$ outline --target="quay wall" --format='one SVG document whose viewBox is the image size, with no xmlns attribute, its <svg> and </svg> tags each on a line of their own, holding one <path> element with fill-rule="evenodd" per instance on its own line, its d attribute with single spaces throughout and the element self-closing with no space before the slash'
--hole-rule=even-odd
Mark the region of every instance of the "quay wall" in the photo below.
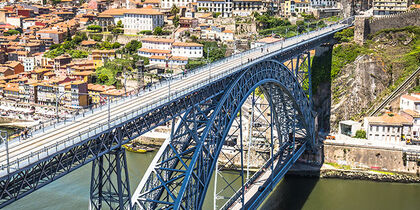
<svg viewBox="0 0 420 210">
<path fill-rule="evenodd" d="M 324 144 L 324 163 L 336 163 L 342 165 L 347 165 L 353 168 L 370 169 L 376 169 L 384 171 L 402 172 L 404 173 L 419 174 L 420 166 L 419 168 L 418 160 L 408 160 L 404 151 L 400 150 L 382 149 L 380 148 L 347 146 L 330 144 Z"/>
</svg>

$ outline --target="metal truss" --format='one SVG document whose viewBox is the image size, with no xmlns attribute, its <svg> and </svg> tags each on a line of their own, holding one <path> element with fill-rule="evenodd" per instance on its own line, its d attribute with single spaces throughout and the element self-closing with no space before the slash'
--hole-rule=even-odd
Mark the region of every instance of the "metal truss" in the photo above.
<svg viewBox="0 0 420 210">
<path fill-rule="evenodd" d="M 108 209 L 115 210 L 119 210 L 131 208 L 131 198 L 127 165 L 125 152 L 125 148 L 119 148 L 108 153 L 93 161 L 92 168 L 92 172 L 90 192 L 90 209 L 94 209 L 101 210 L 105 205 Z"/>
<path fill-rule="evenodd" d="M 181 124 L 185 128 L 180 130 L 184 135 L 173 133 L 171 143 L 167 147 L 174 147 L 171 152 L 161 153 L 166 155 L 164 165 L 171 168 L 162 168 L 158 177 L 149 180 L 141 195 L 132 204 L 141 207 L 151 207 L 200 208 L 218 157 L 232 123 L 245 99 L 257 87 L 261 86 L 272 99 L 273 118 L 280 144 L 289 142 L 291 130 L 294 129 L 310 143 L 305 146 L 312 148 L 314 144 L 314 115 L 311 108 L 310 68 L 299 67 L 297 70 L 301 77 L 295 75 L 296 70 L 290 70 L 282 64 L 332 39 L 332 34 L 322 35 L 311 41 L 300 44 L 287 50 L 280 50 L 272 53 L 263 59 L 273 59 L 253 61 L 249 63 L 241 70 L 219 79 L 206 86 L 176 98 L 171 98 L 171 101 L 137 117 L 123 122 L 103 132 L 81 141 L 75 144 L 71 144 L 71 139 L 81 139 L 83 134 L 76 134 L 69 138 L 69 145 L 64 145 L 65 148 L 45 158 L 18 170 L 13 169 L 8 175 L 0 178 L 0 208 L 5 206 L 46 185 L 92 161 L 118 148 L 122 145 L 163 124 L 182 115 Z M 295 116 L 300 125 L 294 126 L 289 122 L 291 118 L 286 110 L 296 110 Z M 278 104 L 282 101 L 287 101 L 286 105 Z M 307 57 L 308 67 L 311 58 Z M 309 84 L 309 88 L 305 88 L 305 83 Z M 151 168 L 159 167 L 154 164 Z M 159 188 L 155 190 L 152 186 Z"/>
<path fill-rule="evenodd" d="M 314 130 L 312 110 L 308 98 L 294 73 L 277 60 L 266 60 L 245 70 L 228 87 L 218 100 L 212 101 L 211 105 L 203 109 L 194 108 L 184 116 L 174 134 L 166 146 L 161 148 L 156 158 L 149 167 L 150 174 L 146 174 L 133 197 L 132 203 L 137 207 L 144 209 L 164 208 L 183 209 L 201 209 L 206 192 L 218 158 L 230 129 L 247 97 L 259 86 L 263 86 L 270 98 L 273 112 L 283 111 L 274 115 L 278 118 L 283 115 L 283 122 L 276 126 L 282 127 L 277 131 L 283 130 L 283 142 L 290 142 L 291 136 L 300 131 L 304 142 L 312 139 Z M 201 118 L 196 118 L 194 113 L 201 113 Z M 182 136 L 175 135 L 182 132 Z M 293 136 L 293 146 L 295 141 Z"/>
<path fill-rule="evenodd" d="M 191 104 L 198 104 L 207 100 L 223 92 L 225 87 L 231 83 L 235 75 L 230 75 L 232 76 L 221 79 L 210 85 L 197 90 L 187 95 L 178 98 L 174 98 L 174 100 L 136 118 L 122 123 L 102 133 L 96 135 L 79 143 L 72 145 L 54 154 L 49 154 L 50 156 L 37 162 L 15 171 L 6 176 L 0 178 L 0 208 L 5 206 L 17 200 L 55 180 L 112 151 L 119 148 L 124 144 L 180 115 L 190 108 Z"/>
</svg>

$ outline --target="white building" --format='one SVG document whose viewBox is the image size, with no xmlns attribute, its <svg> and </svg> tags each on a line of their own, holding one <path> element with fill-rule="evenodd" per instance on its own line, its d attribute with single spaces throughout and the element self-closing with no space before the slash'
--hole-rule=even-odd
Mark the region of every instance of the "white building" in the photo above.
<svg viewBox="0 0 420 210">
<path fill-rule="evenodd" d="M 411 110 L 420 111 L 420 95 L 418 94 L 413 94 L 409 95 L 405 95 L 401 96 L 400 101 L 400 109 L 403 110 Z"/>
<path fill-rule="evenodd" d="M 223 42 L 233 42 L 234 40 L 234 35 L 233 31 L 229 30 L 225 30 L 221 32 L 219 36 L 220 40 Z"/>
<path fill-rule="evenodd" d="M 337 0 L 311 0 L 311 6 L 314 7 L 336 7 L 337 3 Z"/>
<path fill-rule="evenodd" d="M 220 13 L 221 15 L 221 17 L 232 17 L 233 1 L 231 0 L 197 0 L 198 10 L 203 12 Z"/>
<path fill-rule="evenodd" d="M 172 39 L 154 38 L 144 38 L 142 39 L 141 40 L 142 44 L 142 48 L 152 49 L 167 50 L 171 50 L 172 43 L 176 40 Z"/>
<path fill-rule="evenodd" d="M 182 6 L 187 6 L 188 4 L 197 2 L 197 0 L 161 0 L 160 3 L 160 8 L 164 9 L 169 10 L 171 9 L 173 5 L 176 5 L 178 8 Z"/>
<path fill-rule="evenodd" d="M 174 42 L 172 45 L 172 55 L 175 56 L 191 58 L 198 58 L 203 57 L 203 46 L 202 44 L 194 43 L 188 43 L 178 42 Z"/>
<path fill-rule="evenodd" d="M 23 61 L 24 69 L 25 72 L 28 72 L 33 71 L 35 66 L 36 66 L 35 61 L 35 57 L 25 57 Z"/>
<path fill-rule="evenodd" d="M 272 37 L 266 37 L 261 39 L 260 39 L 252 43 L 251 44 L 251 48 L 254 48 L 266 45 L 266 44 L 270 44 L 272 43 L 281 41 L 281 39 Z"/>
<path fill-rule="evenodd" d="M 175 42 L 174 39 L 148 38 L 142 38 L 142 47 L 138 51 L 138 55 L 148 57 L 151 64 L 167 65 L 165 64 L 178 66 L 187 64 L 189 58 L 198 58 L 203 57 L 203 45 L 196 43 L 191 43 Z"/>
<path fill-rule="evenodd" d="M 378 117 L 366 117 L 364 120 L 364 127 L 366 131 L 367 138 L 368 140 L 381 141 L 385 143 L 393 144 L 397 144 L 404 143 L 402 137 L 411 135 L 412 122 L 408 119 L 398 114 L 388 113 Z"/>
<path fill-rule="evenodd" d="M 164 14 L 150 7 L 145 8 L 131 9 L 110 9 L 103 12 L 100 16 L 112 16 L 116 26 L 120 20 L 124 27 L 124 34 L 135 34 L 141 31 L 146 30 L 151 30 L 151 32 L 155 28 L 159 26 L 163 26 L 164 22 Z"/>
<path fill-rule="evenodd" d="M 413 124 L 412 130 L 411 135 L 412 133 L 411 137 L 417 140 L 419 139 L 420 133 L 420 113 L 417 111 L 412 110 L 408 109 L 401 111 L 401 115 L 405 117 L 410 120 Z"/>
</svg>

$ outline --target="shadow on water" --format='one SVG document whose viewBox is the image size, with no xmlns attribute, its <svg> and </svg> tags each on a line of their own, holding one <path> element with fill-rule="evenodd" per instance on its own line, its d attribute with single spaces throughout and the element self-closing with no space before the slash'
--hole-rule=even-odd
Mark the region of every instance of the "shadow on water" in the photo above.
<svg viewBox="0 0 420 210">
<path fill-rule="evenodd" d="M 276 186 L 272 192 L 267 198 L 265 202 L 261 205 L 260 209 L 269 210 L 273 209 L 278 210 L 285 210 L 302 209 L 305 203 L 315 186 L 319 179 L 315 177 L 311 178 L 305 177 L 300 177 L 293 175 L 286 175 L 284 179 Z"/>
</svg>

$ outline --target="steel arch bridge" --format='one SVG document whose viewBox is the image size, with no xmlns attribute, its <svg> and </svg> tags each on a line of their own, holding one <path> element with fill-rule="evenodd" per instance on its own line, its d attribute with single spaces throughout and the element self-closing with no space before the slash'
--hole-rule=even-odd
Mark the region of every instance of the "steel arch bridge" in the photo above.
<svg viewBox="0 0 420 210">
<path fill-rule="evenodd" d="M 201 208 L 214 171 L 217 167 L 217 160 L 223 153 L 223 146 L 227 138 L 230 138 L 229 130 L 243 114 L 241 107 L 248 96 L 258 88 L 262 91 L 269 104 L 270 114 L 270 130 L 276 130 L 277 142 L 272 139 L 275 132 L 271 132 L 270 157 L 262 169 L 271 168 L 275 173 L 266 181 L 269 185 L 249 199 L 244 198 L 244 187 L 251 186 L 252 178 L 244 184 L 242 162 L 242 187 L 240 191 L 235 192 L 222 208 L 231 208 L 240 199 L 244 208 L 252 208 L 258 206 L 272 187 L 279 181 L 298 157 L 307 149 L 315 149 L 315 115 L 312 110 L 311 63 L 309 51 L 332 40 L 334 33 L 351 25 L 351 23 L 343 23 L 313 34 L 297 38 L 294 44 L 284 48 L 277 43 L 266 47 L 274 50 L 268 53 L 256 52 L 245 54 L 250 60 L 236 64 L 216 75 L 210 75 L 209 81 L 201 85 L 194 84 L 192 89 L 182 90 L 163 99 L 157 104 L 149 105 L 125 112 L 111 120 L 106 123 L 100 123 L 91 129 L 69 136 L 54 145 L 42 148 L 39 152 L 30 154 L 0 167 L 0 174 L 7 170 L 7 175 L 0 177 L 0 207 L 5 206 L 92 161 L 92 170 L 90 204 L 90 209 L 101 209 L 105 207 L 112 209 L 134 208 L 145 209 L 153 208 L 196 209 Z M 174 120 L 171 136 L 162 146 L 132 197 L 130 193 L 125 155 L 122 145 L 171 120 Z M 131 107 L 141 105 L 129 101 Z M 241 142 L 241 160 L 244 149 Z M 231 59 L 238 63 L 239 56 Z M 226 62 L 222 65 L 230 65 Z"/>
<path fill-rule="evenodd" d="M 295 145 L 301 147 L 310 147 L 315 144 L 314 133 L 314 117 L 311 106 L 311 89 L 309 57 L 309 53 L 305 53 L 305 63 L 296 59 L 296 68 L 291 70 L 278 60 L 270 59 L 256 63 L 237 74 L 232 75 L 225 91 L 219 92 L 207 100 L 192 107 L 185 113 L 171 135 L 171 139 L 162 147 L 149 168 L 134 195 L 132 201 L 134 205 L 144 209 L 167 208 L 172 209 L 201 209 L 206 192 L 219 155 L 229 130 L 240 111 L 242 105 L 250 94 L 259 86 L 268 99 L 273 115 L 278 136 L 283 136 L 284 141 L 279 142 L 281 147 L 287 144 Z M 288 138 L 295 135 L 295 133 L 303 137 L 295 144 L 295 138 Z M 307 64 L 303 68 L 302 63 Z M 289 158 L 293 158 L 292 154 Z"/>
</svg>

